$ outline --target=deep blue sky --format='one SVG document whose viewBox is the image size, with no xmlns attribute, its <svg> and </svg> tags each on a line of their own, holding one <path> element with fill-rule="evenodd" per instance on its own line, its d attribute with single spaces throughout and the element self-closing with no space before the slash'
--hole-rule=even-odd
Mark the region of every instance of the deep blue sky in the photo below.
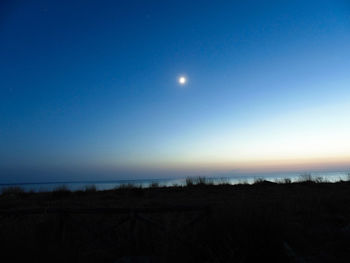
<svg viewBox="0 0 350 263">
<path fill-rule="evenodd" d="M 223 171 L 258 169 L 304 169 L 305 164 L 315 167 L 346 167 L 350 162 L 350 7 L 349 1 L 180 1 L 0 1 L 0 182 L 31 181 L 92 180 L 183 175 Z M 176 79 L 183 73 L 189 78 L 186 86 L 179 86 Z"/>
</svg>

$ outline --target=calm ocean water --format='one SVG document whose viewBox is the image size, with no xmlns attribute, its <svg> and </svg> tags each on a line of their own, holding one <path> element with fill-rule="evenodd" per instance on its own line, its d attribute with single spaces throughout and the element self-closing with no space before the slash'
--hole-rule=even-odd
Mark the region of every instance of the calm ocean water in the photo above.
<svg viewBox="0 0 350 263">
<path fill-rule="evenodd" d="M 143 187 L 148 187 L 153 183 L 157 183 L 161 186 L 172 186 L 176 185 L 180 186 L 186 184 L 186 178 L 169 178 L 167 179 L 148 179 L 126 180 L 104 181 L 91 181 L 69 182 L 53 182 L 6 184 L 0 184 L 0 193 L 5 188 L 13 186 L 19 186 L 26 191 L 33 191 L 37 192 L 52 191 L 59 187 L 64 186 L 73 191 L 79 190 L 83 190 L 87 187 L 94 185 L 96 186 L 97 190 L 109 190 L 124 185 L 130 184 Z M 250 174 L 221 177 L 205 177 L 215 184 L 226 183 L 232 184 L 247 183 L 252 183 L 257 179 L 262 179 L 274 182 L 288 178 L 290 178 L 293 182 L 301 179 L 301 173 L 275 173 L 273 174 Z M 330 182 L 334 182 L 342 180 L 349 180 L 348 172 L 315 172 L 311 173 L 312 178 L 321 178 Z"/>
</svg>

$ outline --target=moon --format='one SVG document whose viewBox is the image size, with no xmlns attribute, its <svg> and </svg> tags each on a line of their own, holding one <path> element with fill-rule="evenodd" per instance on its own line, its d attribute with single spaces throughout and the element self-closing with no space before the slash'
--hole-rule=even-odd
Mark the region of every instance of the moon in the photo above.
<svg viewBox="0 0 350 263">
<path fill-rule="evenodd" d="M 183 86 L 184 85 L 187 83 L 187 78 L 184 76 L 180 76 L 178 79 L 178 83 Z"/>
</svg>

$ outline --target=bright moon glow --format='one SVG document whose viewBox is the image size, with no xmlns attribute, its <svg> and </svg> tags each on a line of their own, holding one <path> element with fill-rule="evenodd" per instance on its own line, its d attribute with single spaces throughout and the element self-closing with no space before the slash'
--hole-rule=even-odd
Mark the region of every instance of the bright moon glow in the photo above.
<svg viewBox="0 0 350 263">
<path fill-rule="evenodd" d="M 180 77 L 179 77 L 178 81 L 180 85 L 185 85 L 187 81 L 186 77 L 182 76 Z"/>
</svg>

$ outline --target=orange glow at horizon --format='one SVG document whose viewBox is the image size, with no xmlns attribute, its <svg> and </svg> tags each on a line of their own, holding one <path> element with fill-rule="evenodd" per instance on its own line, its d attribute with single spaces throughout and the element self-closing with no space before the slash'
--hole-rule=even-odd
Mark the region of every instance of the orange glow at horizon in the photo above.
<svg viewBox="0 0 350 263">
<path fill-rule="evenodd" d="M 166 162 L 144 163 L 130 163 L 125 165 L 125 168 L 131 168 L 137 170 L 148 170 L 181 171 L 213 171 L 211 172 L 220 171 L 220 172 L 227 171 L 234 171 L 242 173 L 257 172 L 278 172 L 301 171 L 312 171 L 317 170 L 338 169 L 343 170 L 350 169 L 350 156 L 346 157 L 334 158 L 320 158 L 298 159 L 282 159 L 268 160 L 260 161 L 262 160 L 233 162 L 208 162 L 204 163 L 187 161 L 188 162 Z"/>
</svg>

